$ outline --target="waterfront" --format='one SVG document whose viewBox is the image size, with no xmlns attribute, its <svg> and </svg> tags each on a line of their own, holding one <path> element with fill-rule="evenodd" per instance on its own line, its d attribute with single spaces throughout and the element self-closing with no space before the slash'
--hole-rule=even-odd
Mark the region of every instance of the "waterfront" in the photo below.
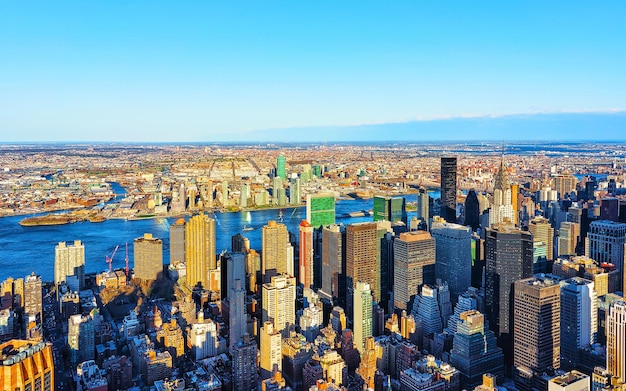
<svg viewBox="0 0 626 391">
<path fill-rule="evenodd" d="M 25 216 L 0 217 L 0 264 L 2 268 L 0 280 L 10 277 L 23 277 L 34 271 L 45 281 L 53 281 L 54 267 L 54 249 L 59 241 L 72 242 L 79 239 L 85 244 L 85 267 L 87 272 L 98 272 L 106 269 L 105 256 L 110 256 L 117 245 L 121 246 L 113 260 L 113 268 L 123 268 L 125 264 L 125 243 L 128 243 L 129 266 L 133 268 L 133 240 L 147 233 L 163 240 L 163 255 L 164 263 L 169 263 L 169 228 L 176 218 L 156 218 L 130 221 L 121 219 L 113 219 L 98 223 L 80 222 L 65 225 L 21 227 L 19 223 Z M 282 210 L 282 218 L 291 233 L 297 233 L 299 224 L 306 216 L 306 207 L 286 207 L 282 209 L 270 209 L 247 212 L 221 213 L 210 214 L 216 221 L 216 253 L 231 249 L 231 237 L 240 232 L 250 240 L 251 247 L 260 251 L 262 227 L 270 220 L 278 220 Z M 373 199 L 357 199 L 355 200 L 338 200 L 336 206 L 337 216 L 350 212 L 373 209 Z M 365 221 L 373 221 L 373 216 L 360 217 L 338 218 L 337 223 L 348 224 Z M 416 194 L 406 196 L 408 202 L 416 201 Z M 439 198 L 439 191 L 430 193 L 433 198 Z M 242 232 L 246 225 L 254 230 Z M 416 212 L 408 212 L 409 220 Z"/>
</svg>

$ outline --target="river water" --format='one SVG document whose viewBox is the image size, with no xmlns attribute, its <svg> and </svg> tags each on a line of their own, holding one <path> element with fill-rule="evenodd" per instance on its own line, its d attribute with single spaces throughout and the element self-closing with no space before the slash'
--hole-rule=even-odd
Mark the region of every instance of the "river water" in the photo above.
<svg viewBox="0 0 626 391">
<path fill-rule="evenodd" d="M 148 233 L 163 240 L 163 255 L 164 263 L 169 263 L 169 228 L 175 218 L 158 218 L 130 221 L 119 219 L 108 220 L 100 223 L 81 222 L 64 225 L 25 227 L 20 226 L 18 222 L 29 216 L 12 216 L 0 218 L 0 281 L 10 276 L 16 278 L 25 276 L 33 272 L 42 276 L 43 281 L 52 281 L 54 273 L 54 249 L 58 242 L 63 241 L 72 243 L 76 240 L 81 240 L 85 247 L 85 272 L 99 272 L 107 269 L 106 257 L 112 254 L 116 246 L 120 246 L 113 260 L 113 268 L 123 268 L 125 264 L 125 244 L 128 243 L 129 266 L 133 268 L 133 240 Z M 216 253 L 231 249 L 231 237 L 240 232 L 249 239 L 252 248 L 260 250 L 262 227 L 270 220 L 278 220 L 281 210 L 274 209 L 246 212 L 209 214 L 216 219 Z M 290 232 L 297 233 L 300 222 L 306 218 L 306 207 L 287 207 L 282 210 L 282 218 Z M 373 209 L 373 199 L 366 200 L 337 200 L 336 211 L 337 216 L 354 211 L 369 210 Z M 372 216 L 363 217 L 337 218 L 337 223 L 348 224 L 373 220 Z M 407 202 L 416 201 L 416 195 L 406 195 Z M 430 193 L 431 197 L 439 198 L 439 191 Z M 243 232 L 244 225 L 254 229 Z M 416 212 L 408 212 L 409 221 Z"/>
</svg>

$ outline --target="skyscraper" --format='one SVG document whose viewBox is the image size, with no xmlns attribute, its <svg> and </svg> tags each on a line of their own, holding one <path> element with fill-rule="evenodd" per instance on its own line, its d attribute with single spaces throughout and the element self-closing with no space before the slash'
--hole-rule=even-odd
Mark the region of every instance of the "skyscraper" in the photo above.
<svg viewBox="0 0 626 391">
<path fill-rule="evenodd" d="M 414 231 L 401 234 L 394 241 L 394 307 L 400 309 L 407 309 L 411 302 L 419 292 L 419 287 L 424 284 L 433 284 L 435 281 L 435 239 L 426 231 Z"/>
<path fill-rule="evenodd" d="M 52 344 L 42 342 L 34 344 L 30 341 L 13 339 L 0 344 L 0 350 L 2 353 L 2 361 L 0 361 L 0 378 L 3 389 L 10 390 L 30 390 L 55 391 L 55 370 Z"/>
<path fill-rule="evenodd" d="M 375 196 L 373 202 L 373 209 L 374 221 L 389 221 L 393 223 L 400 221 L 407 224 L 406 200 L 402 197 Z"/>
<path fill-rule="evenodd" d="M 532 276 L 533 254 L 533 248 L 532 235 L 528 232 L 522 231 L 509 224 L 497 224 L 491 228 L 486 229 L 485 253 L 486 263 L 486 277 L 485 296 L 487 317 L 491 328 L 499 339 L 499 346 L 503 347 L 505 355 L 511 352 L 511 334 L 513 330 L 513 299 L 512 290 L 515 281 Z"/>
<path fill-rule="evenodd" d="M 519 389 L 526 390 L 531 388 L 535 377 L 541 376 L 549 367 L 557 369 L 560 367 L 560 289 L 559 280 L 548 277 L 532 277 L 516 281 L 514 289 L 514 310 L 515 314 L 513 335 L 514 341 L 514 372 L 516 385 Z"/>
<path fill-rule="evenodd" d="M 332 225 L 322 228 L 322 252 L 321 256 L 322 266 L 322 278 L 320 295 L 324 296 L 329 299 L 344 297 L 345 293 L 345 277 L 342 270 L 345 258 L 343 242 L 345 234 L 339 225 Z"/>
<path fill-rule="evenodd" d="M 580 224 L 578 223 L 566 221 L 561 223 L 559 230 L 558 247 L 558 255 L 576 255 L 576 248 L 579 240 L 580 232 Z"/>
<path fill-rule="evenodd" d="M 295 312 L 296 290 L 296 283 L 295 278 L 285 275 L 272 276 L 270 283 L 263 284 L 262 293 L 262 320 L 264 323 L 269 320 L 273 322 L 273 327 L 276 331 L 281 332 L 288 329 L 290 325 L 295 325 Z"/>
<path fill-rule="evenodd" d="M 441 279 L 448 282 L 453 301 L 456 302 L 458 295 L 464 293 L 471 284 L 471 278 L 472 256 L 471 250 L 472 240 L 472 230 L 466 226 L 453 223 L 448 223 L 442 220 L 438 221 L 433 221 L 431 232 L 436 244 L 436 252 L 435 275 L 437 279 Z"/>
<path fill-rule="evenodd" d="M 145 281 L 152 280 L 156 280 L 163 271 L 163 247 L 162 240 L 155 238 L 149 233 L 145 233 L 143 237 L 134 240 L 134 276 Z"/>
<path fill-rule="evenodd" d="M 87 360 L 93 360 L 95 353 L 95 344 L 94 321 L 91 317 L 78 314 L 70 317 L 68 321 L 68 332 L 67 330 L 68 345 L 70 353 L 70 362 L 72 367 L 75 367 L 77 364 Z"/>
<path fill-rule="evenodd" d="M 314 283 L 313 256 L 314 258 L 313 249 L 313 234 L 314 228 L 306 220 L 302 220 L 299 226 L 299 237 L 300 241 L 299 246 L 299 282 L 306 288 L 312 287 Z"/>
<path fill-rule="evenodd" d="M 564 369 L 571 370 L 576 368 L 578 361 L 578 349 L 589 347 L 596 342 L 596 337 L 598 329 L 598 312 L 597 296 L 593 281 L 587 280 L 579 277 L 575 277 L 567 280 L 561 284 L 561 292 L 560 296 L 561 304 L 561 354 L 562 360 L 561 364 Z"/>
<path fill-rule="evenodd" d="M 428 193 L 425 189 L 421 189 L 417 195 L 417 218 L 422 220 L 428 227 L 430 216 L 430 210 L 431 198 Z"/>
<path fill-rule="evenodd" d="M 451 223 L 456 223 L 456 202 L 457 180 L 457 157 L 441 157 L 441 214 L 445 219 L 447 221 Z"/>
<path fill-rule="evenodd" d="M 511 185 L 504 162 L 504 156 L 502 156 L 500 168 L 494 178 L 494 199 L 489 214 L 489 226 L 503 222 L 510 222 L 514 224 L 515 222 L 513 211 Z"/>
<path fill-rule="evenodd" d="M 208 271 L 216 268 L 215 241 L 215 221 L 204 214 L 200 214 L 191 217 L 185 226 L 185 247 L 186 279 L 189 287 L 193 287 L 199 284 L 205 289 L 210 289 L 211 285 Z"/>
<path fill-rule="evenodd" d="M 291 276 L 294 276 L 293 263 L 293 248 L 289 241 L 289 234 L 286 226 L 271 219 L 262 229 L 262 272 L 264 276 L 264 281 L 268 281 L 271 275 L 286 273 Z"/>
<path fill-rule="evenodd" d="M 55 284 L 59 284 L 66 281 L 66 278 L 70 276 L 75 276 L 78 281 L 78 286 L 71 288 L 76 291 L 83 289 L 85 277 L 85 249 L 80 240 L 75 240 L 73 245 L 68 245 L 64 242 L 59 242 L 55 249 L 54 280 Z"/>
<path fill-rule="evenodd" d="M 478 198 L 476 193 L 474 189 L 470 189 L 467 195 L 464 206 L 465 216 L 464 225 L 471 227 L 472 231 L 476 231 L 480 224 L 480 207 Z"/>
<path fill-rule="evenodd" d="M 605 220 L 591 222 L 587 236 L 585 250 L 585 255 L 593 259 L 599 263 L 613 263 L 619 272 L 619 281 L 618 286 L 623 288 L 624 274 L 624 264 L 626 237 L 626 223 L 621 223 Z"/>
<path fill-rule="evenodd" d="M 346 263 L 347 289 L 353 292 L 356 285 L 357 281 L 368 283 L 374 297 L 374 301 L 378 302 L 380 298 L 379 283 L 380 272 L 377 262 L 377 254 L 376 233 L 377 227 L 375 223 L 369 223 L 365 222 L 348 225 L 346 229 Z M 348 313 L 350 313 L 351 294 L 349 292 L 348 297 Z"/>
<path fill-rule="evenodd" d="M 246 332 L 246 320 L 245 293 L 244 280 L 236 279 L 233 286 L 230 290 L 228 297 L 229 307 L 229 352 L 233 354 L 235 348 L 239 343 Z"/>
<path fill-rule="evenodd" d="M 283 181 L 287 180 L 286 179 L 286 159 L 284 155 L 281 154 L 277 156 L 276 172 L 276 176 L 280 178 Z"/>
<path fill-rule="evenodd" d="M 242 339 L 234 346 L 232 354 L 232 372 L 233 390 L 239 390 L 248 391 L 257 389 L 258 376 L 256 362 L 258 349 L 255 341 L 251 338 L 249 334 L 245 334 Z"/>
<path fill-rule="evenodd" d="M 620 300 L 612 302 L 609 308 L 606 319 L 607 356 L 607 361 L 606 365 L 607 369 L 612 376 L 617 377 L 623 381 L 626 379 L 626 302 Z"/>
<path fill-rule="evenodd" d="M 366 338 L 372 336 L 372 293 L 369 284 L 357 281 L 354 293 L 354 311 L 353 326 L 354 338 L 353 342 L 355 346 L 360 353 L 364 352 Z"/>
<path fill-rule="evenodd" d="M 33 272 L 30 276 L 26 276 L 24 286 L 24 315 L 35 316 L 39 323 L 41 323 L 43 319 L 42 304 L 42 283 L 41 276 L 37 275 Z"/>
<path fill-rule="evenodd" d="M 318 193 L 314 194 L 307 194 L 306 201 L 306 220 L 315 228 L 335 224 L 335 197 L 333 193 Z"/>
<path fill-rule="evenodd" d="M 529 225 L 529 230 L 533 236 L 533 241 L 536 243 L 541 242 L 545 243 L 546 247 L 546 257 L 549 262 L 554 259 L 553 251 L 554 245 L 554 230 L 551 225 L 549 220 L 545 218 L 541 217 L 536 217 L 531 219 Z"/>
<path fill-rule="evenodd" d="M 455 326 L 456 331 L 453 342 L 453 348 L 450 353 L 450 363 L 461 373 L 461 387 L 468 390 L 481 384 L 482 374 L 489 373 L 501 379 L 504 377 L 504 359 L 502 349 L 498 347 L 494 333 L 489 329 L 488 323 L 481 312 L 475 310 L 471 310 L 461 313 L 458 322 Z"/>
<path fill-rule="evenodd" d="M 175 265 L 180 263 L 185 262 L 185 220 L 181 218 L 176 221 L 175 223 L 170 226 L 169 238 L 170 240 L 170 264 Z"/>
<path fill-rule="evenodd" d="M 265 321 L 263 326 L 260 331 L 260 367 L 261 379 L 268 379 L 277 371 L 282 371 L 282 353 L 281 344 L 282 340 L 281 333 L 274 328 L 273 322 L 269 321 Z"/>
</svg>

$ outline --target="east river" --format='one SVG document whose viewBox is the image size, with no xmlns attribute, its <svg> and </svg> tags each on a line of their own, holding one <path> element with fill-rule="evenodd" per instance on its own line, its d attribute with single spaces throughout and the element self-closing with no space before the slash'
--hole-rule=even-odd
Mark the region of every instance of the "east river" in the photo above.
<svg viewBox="0 0 626 391">
<path fill-rule="evenodd" d="M 33 272 L 42 276 L 43 281 L 52 281 L 54 273 L 54 254 L 57 243 L 61 241 L 72 243 L 78 239 L 85 245 L 85 267 L 87 273 L 104 271 L 108 267 L 105 258 L 113 253 L 115 247 L 119 245 L 119 249 L 113 260 L 113 268 L 125 268 L 125 246 L 128 242 L 129 267 L 133 268 L 133 240 L 148 233 L 163 240 L 163 255 L 164 263 L 169 263 L 169 226 L 175 222 L 176 218 L 157 218 L 137 220 L 113 219 L 98 223 L 80 222 L 63 225 L 21 227 L 18 222 L 29 216 L 0 217 L 0 281 L 10 277 L 23 277 Z M 278 220 L 281 213 L 283 222 L 291 233 L 297 233 L 300 222 L 306 218 L 306 207 L 293 208 L 287 206 L 281 210 L 277 209 L 256 210 L 249 212 L 225 213 L 209 213 L 209 216 L 216 219 L 216 250 L 218 254 L 223 250 L 231 251 L 231 237 L 240 232 L 250 240 L 251 247 L 260 251 L 262 228 L 270 220 Z M 340 216 L 345 213 L 373 209 L 373 199 L 358 200 L 338 200 L 336 204 L 336 215 Z M 337 218 L 337 222 L 346 225 L 353 223 L 373 220 L 372 216 L 361 217 Z M 416 195 L 406 195 L 407 202 L 416 202 Z M 434 198 L 439 198 L 439 191 L 429 193 Z M 409 221 L 416 212 L 408 212 Z M 244 232 L 243 227 L 254 228 Z"/>
</svg>

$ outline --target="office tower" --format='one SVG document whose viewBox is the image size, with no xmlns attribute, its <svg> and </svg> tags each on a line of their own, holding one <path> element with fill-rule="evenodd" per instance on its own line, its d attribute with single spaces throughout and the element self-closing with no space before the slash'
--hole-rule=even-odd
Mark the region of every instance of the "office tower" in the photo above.
<svg viewBox="0 0 626 391">
<path fill-rule="evenodd" d="M 394 270 L 394 264 L 395 260 L 394 255 L 394 243 L 395 237 L 393 233 L 385 231 L 383 237 L 379 240 L 380 252 L 380 266 L 381 270 L 380 274 L 381 284 L 381 300 L 380 305 L 385 308 L 387 313 L 393 313 L 393 302 Z"/>
<path fill-rule="evenodd" d="M 224 253 L 220 254 L 220 290 L 222 298 L 230 298 L 231 291 L 234 289 L 236 280 L 240 280 L 244 289 L 243 284 L 245 283 L 246 271 L 246 262 L 244 254 L 239 252 L 231 252 L 229 253 Z"/>
<path fill-rule="evenodd" d="M 333 224 L 322 228 L 322 252 L 321 256 L 322 266 L 322 280 L 321 284 L 320 295 L 330 299 L 344 298 L 345 294 L 345 276 L 343 276 L 343 268 L 345 257 L 343 242 L 344 243 L 345 230 L 343 233 L 341 226 Z"/>
<path fill-rule="evenodd" d="M 474 189 L 470 189 L 467 195 L 464 206 L 465 214 L 464 225 L 471 227 L 472 231 L 476 231 L 480 224 L 480 207 L 477 195 Z"/>
<path fill-rule="evenodd" d="M 302 220 L 299 226 L 299 282 L 306 288 L 312 287 L 314 284 L 313 259 L 313 234 L 314 228 L 306 220 Z"/>
<path fill-rule="evenodd" d="M 333 193 L 318 193 L 314 194 L 307 194 L 306 201 L 306 220 L 315 228 L 335 224 L 335 197 Z"/>
<path fill-rule="evenodd" d="M 491 226 L 495 224 L 507 221 L 513 223 L 515 222 L 513 211 L 511 191 L 511 184 L 507 174 L 503 156 L 502 156 L 500 168 L 494 179 L 494 195 L 493 204 L 491 207 L 489 214 L 489 225 Z"/>
<path fill-rule="evenodd" d="M 377 227 L 375 223 L 357 223 L 346 226 L 346 266 L 347 290 L 353 292 L 358 281 L 368 283 L 376 302 L 380 301 L 379 280 L 379 269 L 377 253 L 376 233 Z M 348 292 L 348 313 L 351 314 L 351 294 Z"/>
<path fill-rule="evenodd" d="M 171 225 L 169 234 L 170 236 L 170 265 L 176 265 L 185 262 L 185 220 L 181 218 Z"/>
<path fill-rule="evenodd" d="M 514 370 L 516 386 L 520 389 L 531 389 L 534 378 L 542 375 L 549 367 L 557 369 L 560 367 L 560 289 L 559 280 L 548 277 L 533 277 L 516 281 L 514 289 L 514 304 L 515 318 L 513 322 L 514 328 L 513 336 L 514 340 Z"/>
<path fill-rule="evenodd" d="M 576 248 L 579 240 L 580 234 L 580 224 L 574 222 L 570 222 L 566 221 L 561 223 L 559 230 L 558 247 L 558 256 L 567 255 L 576 255 Z"/>
<path fill-rule="evenodd" d="M 233 286 L 230 290 L 228 297 L 229 311 L 228 317 L 229 325 L 229 350 L 232 354 L 234 348 L 242 338 L 246 331 L 247 326 L 246 321 L 246 315 L 245 296 L 246 292 L 244 286 L 244 280 L 236 279 Z"/>
<path fill-rule="evenodd" d="M 471 278 L 472 256 L 471 250 L 472 240 L 472 230 L 466 226 L 453 223 L 448 223 L 441 219 L 433 222 L 431 229 L 431 233 L 436 243 L 436 252 L 435 275 L 437 279 L 441 279 L 448 282 L 449 288 L 454 301 L 456 301 L 457 296 L 467 290 L 471 285 Z"/>
<path fill-rule="evenodd" d="M 554 186 L 559 196 L 559 199 L 565 199 L 571 192 L 576 190 L 576 185 L 578 181 L 577 178 L 572 175 L 559 175 L 554 178 Z"/>
<path fill-rule="evenodd" d="M 456 203 L 457 181 L 457 157 L 441 157 L 441 216 L 447 221 L 451 223 L 456 223 Z"/>
<path fill-rule="evenodd" d="M 484 373 L 489 373 L 501 379 L 504 379 L 504 358 L 502 349 L 497 346 L 497 341 L 493 332 L 489 328 L 488 323 L 483 314 L 475 310 L 470 310 L 461 313 L 455 326 L 456 333 L 454 334 L 453 347 L 450 353 L 450 363 L 461 373 L 461 388 L 469 390 L 481 384 L 481 380 Z"/>
<path fill-rule="evenodd" d="M 372 301 L 373 299 L 369 284 L 358 281 L 357 282 L 354 292 L 354 309 L 353 326 L 354 338 L 353 342 L 357 350 L 362 353 L 364 352 L 366 338 L 372 336 Z"/>
<path fill-rule="evenodd" d="M 272 276 L 270 283 L 263 284 L 262 293 L 262 304 L 263 308 L 262 315 L 262 320 L 265 324 L 268 320 L 273 320 L 273 329 L 279 332 L 287 331 L 291 325 L 295 325 L 295 311 L 296 289 L 296 283 L 295 278 L 285 275 Z"/>
<path fill-rule="evenodd" d="M 210 289 L 211 285 L 208 271 L 216 268 L 215 239 L 215 220 L 210 218 L 204 214 L 200 214 L 191 217 L 185 226 L 185 252 L 186 274 L 187 286 L 194 287 L 198 285 L 205 289 Z"/>
<path fill-rule="evenodd" d="M 427 228 L 429 224 L 431 199 L 430 197 L 425 189 L 420 189 L 417 195 L 417 218 L 423 220 Z"/>
<path fill-rule="evenodd" d="M 75 276 L 78 281 L 78 286 L 70 288 L 75 291 L 79 291 L 83 288 L 85 279 L 85 251 L 84 246 L 80 240 L 75 240 L 73 245 L 68 245 L 64 242 L 59 242 L 55 249 L 54 280 L 55 284 L 59 284 L 66 281 L 66 278 L 70 276 Z"/>
<path fill-rule="evenodd" d="M 256 342 L 251 338 L 249 334 L 244 334 L 243 338 L 235 345 L 232 351 L 232 375 L 233 389 L 236 390 L 249 391 L 257 389 L 258 376 L 256 363 L 258 350 Z"/>
<path fill-rule="evenodd" d="M 554 230 L 547 219 L 542 217 L 536 217 L 530 220 L 529 229 L 533 236 L 534 243 L 541 242 L 545 243 L 546 247 L 546 257 L 548 261 L 554 260 L 553 250 L 554 244 L 553 240 L 554 236 Z"/>
<path fill-rule="evenodd" d="M 0 344 L 0 350 L 2 353 L 2 361 L 0 361 L 0 381 L 4 390 L 30 390 L 51 391 L 55 391 L 55 369 L 52 344 L 42 342 L 34 344 L 30 341 L 13 339 Z"/>
<path fill-rule="evenodd" d="M 277 156 L 276 171 L 276 177 L 279 177 L 282 181 L 286 180 L 286 159 L 284 155 L 280 154 Z"/>
<path fill-rule="evenodd" d="M 88 360 L 94 360 L 95 350 L 94 320 L 91 317 L 78 314 L 70 317 L 68 321 L 68 334 L 67 334 L 70 359 L 71 366 L 74 367 L 79 363 Z"/>
<path fill-rule="evenodd" d="M 584 348 L 589 347 L 596 342 L 598 327 L 598 312 L 597 295 L 593 281 L 577 277 L 573 277 L 561 284 L 561 291 L 560 295 L 561 305 L 561 366 L 567 370 L 571 370 L 576 368 L 578 363 L 578 350 Z"/>
<path fill-rule="evenodd" d="M 412 314 L 415 318 L 418 335 L 425 337 L 435 333 L 440 333 L 447 322 L 452 312 L 448 287 L 444 284 L 434 285 L 422 285 L 420 294 L 415 300 L 412 310 Z M 422 341 L 418 339 L 418 345 L 421 345 Z"/>
<path fill-rule="evenodd" d="M 533 256 L 533 248 L 532 235 L 528 232 L 521 231 L 510 224 L 498 224 L 486 230 L 485 253 L 486 264 L 485 281 L 485 294 L 486 314 L 491 328 L 499 339 L 499 346 L 503 348 L 506 356 L 512 351 L 511 342 L 511 334 L 513 330 L 513 302 L 512 289 L 515 281 L 532 276 Z"/>
<path fill-rule="evenodd" d="M 481 290 L 470 286 L 467 291 L 458 296 L 458 300 L 454 308 L 454 313 L 450 317 L 447 324 L 446 331 L 450 334 L 454 335 L 457 330 L 457 324 L 462 313 L 467 311 L 476 310 L 482 313 L 484 310 L 484 296 L 481 296 Z"/>
<path fill-rule="evenodd" d="M 295 178 L 290 181 L 289 187 L 290 191 L 289 198 L 289 203 L 293 205 L 295 205 L 300 204 L 301 200 L 301 189 L 300 178 Z"/>
<path fill-rule="evenodd" d="M 394 307 L 400 309 L 408 309 L 418 292 L 421 285 L 435 282 L 435 239 L 426 231 L 414 231 L 401 234 L 394 241 Z"/>
<path fill-rule="evenodd" d="M 155 238 L 149 233 L 145 233 L 143 237 L 134 240 L 134 276 L 145 281 L 152 280 L 156 280 L 163 271 L 163 247 L 162 240 Z"/>
<path fill-rule="evenodd" d="M 220 193 L 222 206 L 223 208 L 227 208 L 229 205 L 229 186 L 228 182 L 224 180 L 225 181 L 222 181 L 220 185 L 221 189 Z"/>
<path fill-rule="evenodd" d="M 264 276 L 264 281 L 272 275 L 285 273 L 291 276 L 294 276 L 293 263 L 293 248 L 289 241 L 289 234 L 286 226 L 273 220 L 269 220 L 267 225 L 263 226 L 262 233 L 262 272 Z"/>
<path fill-rule="evenodd" d="M 25 276 L 24 291 L 24 315 L 36 316 L 37 323 L 41 324 L 43 320 L 42 303 L 42 283 L 41 276 L 37 276 L 34 272 L 29 276 Z"/>
<path fill-rule="evenodd" d="M 275 329 L 272 321 L 264 321 L 264 324 L 260 332 L 260 347 L 261 351 L 260 356 L 260 365 L 261 379 L 268 379 L 277 371 L 282 371 L 282 354 L 281 343 L 282 339 L 280 331 Z"/>
<path fill-rule="evenodd" d="M 626 378 L 626 302 L 619 300 L 611 303 L 606 318 L 607 359 L 606 368 L 611 375 L 618 378 L 623 382 Z"/>
<path fill-rule="evenodd" d="M 600 201 L 600 215 L 599 219 L 602 220 L 619 221 L 619 205 L 620 199 L 612 197 L 602 198 Z"/>
<path fill-rule="evenodd" d="M 401 221 L 407 224 L 406 204 L 406 200 L 402 197 L 375 196 L 373 202 L 373 211 L 374 221 L 385 221 L 396 222 Z"/>
<path fill-rule="evenodd" d="M 590 257 L 600 264 L 607 263 L 612 263 L 619 273 L 619 281 L 618 286 L 623 287 L 624 264 L 626 237 L 626 223 L 619 223 L 607 220 L 600 220 L 591 223 L 587 236 L 585 250 L 585 256 Z"/>
</svg>

